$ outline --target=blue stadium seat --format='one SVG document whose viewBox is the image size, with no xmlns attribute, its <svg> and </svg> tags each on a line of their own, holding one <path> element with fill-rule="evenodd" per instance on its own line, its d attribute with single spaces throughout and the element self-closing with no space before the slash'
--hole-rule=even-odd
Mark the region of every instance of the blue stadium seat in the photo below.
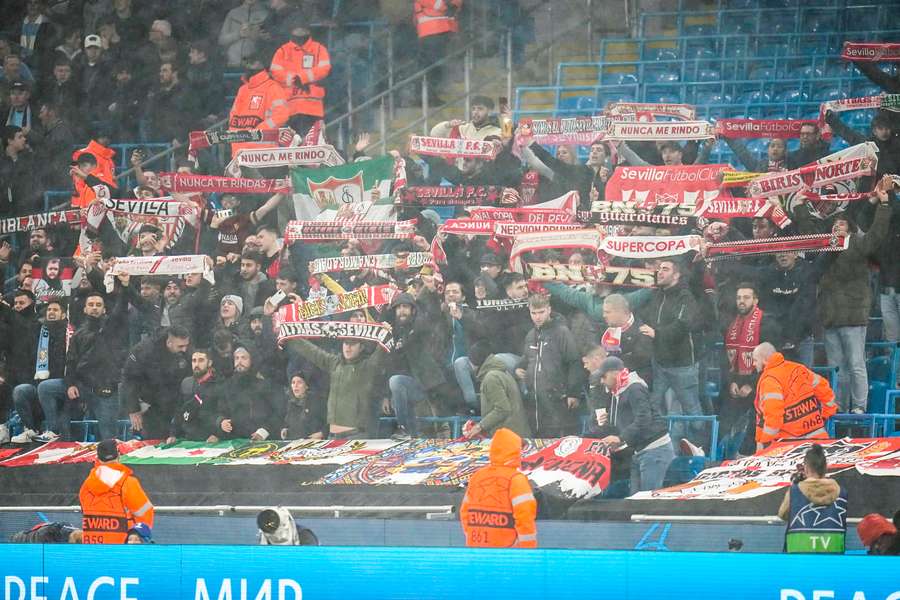
<svg viewBox="0 0 900 600">
<path fill-rule="evenodd" d="M 808 96 L 804 91 L 793 89 L 788 89 L 777 93 L 774 99 L 777 102 L 783 102 L 787 103 L 802 102 L 808 100 Z"/>
<path fill-rule="evenodd" d="M 715 69 L 701 69 L 697 74 L 695 81 L 702 82 L 708 82 L 719 81 L 722 79 L 721 72 Z"/>
<path fill-rule="evenodd" d="M 697 25 L 691 25 L 683 27 L 682 35 L 687 36 L 705 36 L 715 34 L 715 28 L 709 25 L 699 24 Z"/>
<path fill-rule="evenodd" d="M 596 108 L 596 102 L 594 97 L 579 97 L 576 108 L 579 110 L 592 110 Z"/>
<path fill-rule="evenodd" d="M 737 104 L 753 104 L 770 103 L 772 100 L 771 95 L 764 91 L 756 90 L 754 91 L 740 94 L 735 100 Z"/>
<path fill-rule="evenodd" d="M 749 73 L 748 78 L 752 80 L 769 81 L 773 80 L 775 77 L 775 73 L 774 69 L 766 67 L 762 67 L 760 68 L 755 68 Z"/>
<path fill-rule="evenodd" d="M 861 110 L 859 111 L 850 111 L 846 121 L 849 125 L 855 128 L 869 128 L 872 119 L 875 115 L 875 111 L 871 110 Z"/>
<path fill-rule="evenodd" d="M 753 22 L 743 17 L 738 17 L 736 18 L 723 18 L 720 24 L 719 32 L 723 34 L 742 34 L 753 33 L 755 30 L 755 26 Z"/>
<path fill-rule="evenodd" d="M 816 18 L 809 22 L 803 27 L 804 31 L 808 31 L 816 33 L 829 33 L 837 31 L 838 27 L 836 22 L 832 19 L 826 18 Z"/>
<path fill-rule="evenodd" d="M 709 47 L 701 46 L 692 49 L 687 57 L 698 60 L 706 60 L 719 58 L 715 51 L 711 50 Z"/>
<path fill-rule="evenodd" d="M 649 83 L 675 83 L 680 81 L 680 76 L 677 72 L 671 71 L 662 71 L 649 75 Z"/>
<path fill-rule="evenodd" d="M 756 55 L 762 57 L 786 56 L 791 55 L 789 46 L 785 43 L 772 43 L 768 41 L 764 41 L 760 42 L 758 39 L 758 44 L 756 48 Z"/>
<path fill-rule="evenodd" d="M 652 94 L 648 93 L 645 97 L 645 101 L 649 102 L 662 103 L 680 103 L 681 99 L 679 96 L 667 93 L 660 93 Z"/>
<path fill-rule="evenodd" d="M 830 87 L 818 88 L 814 86 L 813 88 L 814 92 L 814 99 L 823 102 L 825 101 L 842 99 L 848 97 L 846 92 L 837 87 Z"/>
<path fill-rule="evenodd" d="M 601 79 L 601 84 L 606 85 L 617 85 L 634 84 L 638 83 L 636 74 L 631 73 L 604 73 Z"/>
<path fill-rule="evenodd" d="M 562 110 L 577 110 L 579 101 L 584 97 L 578 97 L 574 96 L 570 97 L 560 98 L 558 105 L 558 108 Z"/>
</svg>

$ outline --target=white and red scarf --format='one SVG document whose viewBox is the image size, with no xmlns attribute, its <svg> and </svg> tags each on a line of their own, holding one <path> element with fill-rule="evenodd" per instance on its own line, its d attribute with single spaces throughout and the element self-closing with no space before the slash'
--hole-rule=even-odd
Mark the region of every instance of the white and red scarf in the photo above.
<svg viewBox="0 0 900 600">
<path fill-rule="evenodd" d="M 715 128 L 711 123 L 704 121 L 658 122 L 634 122 L 614 121 L 609 124 L 606 140 L 647 141 L 676 140 L 697 140 L 714 139 L 716 135 Z"/>
<path fill-rule="evenodd" d="M 844 42 L 841 57 L 842 59 L 856 62 L 893 62 L 900 61 L 900 43 L 866 43 Z"/>
<path fill-rule="evenodd" d="M 716 133 L 719 138 L 745 138 L 790 139 L 799 138 L 800 130 L 804 125 L 818 126 L 818 121 L 810 119 L 742 119 L 735 118 L 731 119 L 720 119 L 715 122 Z"/>
<path fill-rule="evenodd" d="M 289 221 L 285 231 L 284 238 L 287 244 L 302 240 L 332 240 L 355 239 L 367 240 L 384 239 L 406 239 L 414 237 L 416 232 L 416 219 L 404 221 Z"/>
<path fill-rule="evenodd" d="M 164 172 L 159 174 L 160 183 L 164 189 L 172 193 L 219 193 L 242 194 L 272 194 L 280 192 L 289 193 L 292 189 L 290 179 L 259 179 Z"/>
<path fill-rule="evenodd" d="M 601 344 L 608 353 L 622 354 L 621 343 L 622 334 L 630 328 L 634 323 L 634 315 L 631 314 L 628 321 L 623 327 L 608 327 L 601 337 Z"/>
<path fill-rule="evenodd" d="M 229 130 L 223 131 L 190 131 L 189 136 L 188 156 L 192 161 L 196 161 L 197 151 L 217 144 L 232 143 L 264 142 L 275 143 L 282 147 L 289 146 L 296 134 L 290 127 L 274 129 Z"/>
<path fill-rule="evenodd" d="M 411 153 L 420 155 L 435 156 L 447 158 L 474 158 L 492 160 L 496 157 L 497 148 L 492 141 L 488 141 L 459 138 L 450 138 L 419 136 L 410 136 L 409 149 Z"/>
<path fill-rule="evenodd" d="M 753 350 L 760 342 L 762 320 L 764 313 L 757 305 L 745 316 L 738 315 L 730 325 L 725 338 L 725 347 L 730 366 L 731 372 L 741 375 L 748 375 L 755 372 L 752 357 Z"/>
</svg>

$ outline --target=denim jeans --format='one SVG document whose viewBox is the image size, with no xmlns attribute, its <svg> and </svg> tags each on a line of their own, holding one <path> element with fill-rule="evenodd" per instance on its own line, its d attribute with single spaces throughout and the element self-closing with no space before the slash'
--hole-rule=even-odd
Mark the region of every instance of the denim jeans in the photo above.
<svg viewBox="0 0 900 600">
<path fill-rule="evenodd" d="M 635 453 L 632 459 L 630 475 L 631 483 L 631 493 L 634 494 L 640 491 L 647 491 L 661 488 L 668 468 L 675 457 L 674 450 L 671 441 L 659 447 Z"/>
<path fill-rule="evenodd" d="M 38 432 L 42 431 L 41 423 L 36 415 L 34 409 L 37 404 L 37 389 L 35 385 L 31 384 L 20 384 L 15 386 L 12 393 L 14 408 L 19 415 L 25 428 Z"/>
<path fill-rule="evenodd" d="M 825 348 L 829 364 L 838 367 L 838 386 L 837 395 L 840 412 L 845 412 L 849 409 L 859 408 L 865 411 L 867 406 L 868 382 L 865 360 L 865 348 L 866 326 L 850 326 L 825 329 Z"/>
<path fill-rule="evenodd" d="M 880 302 L 881 312 L 883 319 L 884 337 L 885 341 L 890 341 L 895 342 L 900 341 L 900 294 L 895 287 L 884 287 L 880 296 Z"/>
<path fill-rule="evenodd" d="M 418 404 L 427 400 L 426 392 L 418 380 L 406 375 L 395 375 L 390 377 L 388 383 L 391 394 L 391 402 L 399 425 L 411 436 L 415 436 L 417 432 L 416 409 Z"/>
<path fill-rule="evenodd" d="M 814 361 L 814 340 L 811 335 L 797 343 L 793 349 L 783 351 L 783 354 L 787 360 L 798 362 L 811 369 Z"/>
<path fill-rule="evenodd" d="M 653 380 L 653 387 L 651 393 L 651 399 L 663 415 L 703 415 L 699 397 L 698 364 L 685 367 L 662 367 L 654 360 L 652 364 Z M 676 422 L 670 429 L 675 439 L 687 438 L 696 445 L 704 447 L 704 422 Z M 670 401 L 666 401 L 666 393 L 670 388 L 673 393 Z"/>
<path fill-rule="evenodd" d="M 85 402 L 89 410 L 98 421 L 98 440 L 109 439 L 113 439 L 117 437 L 117 424 L 120 410 L 118 393 L 114 393 L 109 397 L 102 397 L 79 387 L 81 400 Z"/>
<path fill-rule="evenodd" d="M 37 397 L 44 414 L 46 428 L 60 435 L 62 439 L 66 440 L 70 439 L 70 423 L 71 417 L 69 409 L 70 405 L 66 395 L 66 387 L 63 379 L 48 379 L 40 383 L 37 387 Z"/>
<path fill-rule="evenodd" d="M 456 380 L 463 394 L 464 400 L 468 408 L 472 409 L 480 413 L 480 407 L 475 386 L 476 372 L 468 357 L 460 357 L 453 362 L 453 368 Z M 514 374 L 515 369 L 520 360 L 519 356 L 509 353 L 499 353 L 494 356 L 503 362 L 510 374 Z"/>
</svg>

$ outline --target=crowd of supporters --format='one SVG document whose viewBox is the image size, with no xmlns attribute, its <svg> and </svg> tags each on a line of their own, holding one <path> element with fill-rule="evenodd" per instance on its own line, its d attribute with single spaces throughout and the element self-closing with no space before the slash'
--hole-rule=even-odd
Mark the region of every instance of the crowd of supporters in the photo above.
<svg viewBox="0 0 900 600">
<path fill-rule="evenodd" d="M 363 238 L 314 244 L 281 237 L 294 208 L 290 195 L 170 194 L 140 149 L 129 156 L 138 184 L 130 190 L 117 179 L 112 141 L 179 140 L 228 116 L 230 130 L 269 130 L 290 126 L 300 139 L 321 126 L 332 60 L 311 25 L 328 19 L 318 2 L 154 3 L 149 7 L 127 0 L 69 2 L 65 11 L 51 13 L 42 1 L 26 1 L 14 35 L 0 40 L 3 132 L 0 159 L 0 220 L 42 213 L 45 189 L 71 189 L 73 206 L 89 214 L 104 198 L 173 198 L 196 205 L 201 218 L 168 223 L 118 214 L 9 232 L 0 238 L 3 301 L 0 305 L 0 424 L 15 410 L 24 430 L 13 441 L 72 439 L 71 420 L 87 415 L 98 420 L 98 437 L 122 436 L 117 420 L 126 418 L 145 439 L 200 440 L 448 435 L 417 416 L 478 416 L 464 434 L 472 437 L 506 427 L 524 437 L 556 437 L 589 433 L 645 451 L 671 446 L 663 416 L 718 414 L 724 431 L 745 440 L 740 452 L 753 453 L 762 429 L 753 349 L 767 342 L 793 362 L 839 366 L 838 409 L 865 413 L 868 395 L 865 342 L 874 303 L 879 301 L 886 341 L 900 339 L 900 203 L 887 183 L 833 215 L 800 200 L 789 208 L 794 223 L 781 230 L 767 217 L 718 220 L 685 226 L 622 225 L 616 233 L 641 236 L 702 235 L 708 241 L 763 239 L 799 233 L 832 233 L 851 236 L 846 252 L 801 255 L 790 251 L 719 262 L 703 261 L 703 249 L 675 257 L 612 260 L 609 266 L 652 271 L 653 285 L 536 283 L 509 264 L 509 246 L 487 236 L 446 235 L 436 210 L 396 205 L 397 220 L 417 219 L 414 237 L 377 244 Z M 503 188 L 501 205 L 525 207 L 577 192 L 581 212 L 604 201 L 606 184 L 621 165 L 689 165 L 707 163 L 715 142 L 595 142 L 582 164 L 576 147 L 560 146 L 553 152 L 532 141 L 526 128 L 507 127 L 510 108 L 480 95 L 472 98 L 469 118 L 438 123 L 431 135 L 493 142 L 495 157 L 456 159 L 391 152 L 410 186 L 459 184 Z M 279 341 L 273 320 L 284 305 L 327 297 L 335 289 L 307 267 L 315 257 L 432 252 L 436 237 L 447 260 L 417 268 L 370 269 L 333 273 L 331 280 L 347 291 L 391 283 L 397 291 L 388 305 L 328 316 L 338 321 L 387 323 L 392 332 L 392 349 L 356 339 Z M 755 157 L 739 140 L 727 139 L 746 170 L 761 172 L 800 168 L 832 152 L 818 125 L 802 128 L 796 150 L 772 139 L 766 157 Z M 871 139 L 878 148 L 878 173 L 857 183 L 864 192 L 900 168 L 897 113 L 878 114 L 867 132 L 855 131 L 828 112 L 830 129 L 851 144 Z M 425 52 L 448 47 L 462 2 L 415 1 L 411 11 Z M 130 276 L 116 269 L 117 256 L 205 255 L 205 271 L 179 276 Z M 549 248 L 531 255 L 529 262 L 576 267 L 598 263 L 595 252 Z M 703 422 L 678 422 L 673 431 L 689 453 L 708 445 Z M 180 152 L 176 171 L 220 175 L 222 166 L 203 152 L 195 162 Z M 224 110 L 224 69 L 247 70 L 231 111 Z M 710 368 L 720 369 L 719 395 L 712 400 L 700 386 Z M 632 373 L 639 377 L 648 399 L 624 401 Z M 367 135 L 361 135 L 346 160 L 366 160 Z M 268 180 L 289 175 L 283 167 L 258 172 Z M 825 341 L 825 356 L 814 356 L 815 339 Z"/>
</svg>

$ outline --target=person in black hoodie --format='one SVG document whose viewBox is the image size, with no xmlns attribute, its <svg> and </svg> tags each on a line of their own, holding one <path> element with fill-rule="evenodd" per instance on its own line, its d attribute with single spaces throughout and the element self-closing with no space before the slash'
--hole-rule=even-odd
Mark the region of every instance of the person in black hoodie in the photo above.
<svg viewBox="0 0 900 600">
<path fill-rule="evenodd" d="M 234 375 L 224 383 L 228 392 L 219 406 L 219 415 L 216 420 L 217 430 L 216 435 L 225 439 L 248 438 L 254 441 L 261 441 L 276 437 L 282 417 L 276 403 L 277 393 L 270 384 L 258 371 L 251 353 L 247 348 L 240 346 L 234 350 Z"/>
<path fill-rule="evenodd" d="M 698 362 L 698 349 L 695 344 L 695 336 L 700 329 L 700 317 L 697 301 L 690 291 L 682 275 L 687 268 L 677 261 L 672 259 L 662 259 L 659 264 L 656 280 L 657 287 L 650 302 L 644 306 L 640 314 L 645 324 L 639 330 L 653 339 L 653 383 L 652 398 L 661 414 L 702 415 L 699 397 Z M 692 443 L 699 446 L 703 427 L 698 423 L 693 423 L 688 427 L 678 426 L 678 431 L 686 429 L 690 432 L 687 436 Z M 672 389 L 678 406 L 665 407 L 665 396 L 668 389 Z"/>
<path fill-rule="evenodd" d="M 192 376 L 184 379 L 181 384 L 181 394 L 183 401 L 180 411 L 175 414 L 170 424 L 169 436 L 165 443 L 173 443 L 178 439 L 197 441 L 217 442 L 216 419 L 222 391 L 221 384 L 212 366 L 210 350 L 196 349 L 191 356 Z"/>
<path fill-rule="evenodd" d="M 12 443 L 27 443 L 31 441 L 55 441 L 60 436 L 53 432 L 68 429 L 68 422 L 63 425 L 57 422 L 56 402 L 64 392 L 63 378 L 66 358 L 66 331 L 68 323 L 65 318 L 65 309 L 60 301 L 55 299 L 47 303 L 44 319 L 39 319 L 35 316 L 33 308 L 19 313 L 12 311 L 4 305 L 0 305 L 0 309 L 11 312 L 13 346 L 12 381 L 17 383 L 12 394 L 14 405 L 23 422 L 24 432 L 12 438 Z M 42 417 L 46 418 L 46 430 L 41 427 Z M 47 410 L 41 408 L 46 402 Z M 43 435 L 37 434 L 45 430 Z"/>
<path fill-rule="evenodd" d="M 815 124 L 809 123 L 802 126 L 799 133 L 799 146 L 797 150 L 788 153 L 785 159 L 785 168 L 789 170 L 795 169 L 812 163 L 829 154 L 829 144 L 822 139 L 819 127 Z"/>
<path fill-rule="evenodd" d="M 667 470 L 675 456 L 665 420 L 656 403 L 651 400 L 647 384 L 635 373 L 628 370 L 620 358 L 611 355 L 605 359 L 598 370 L 591 374 L 591 404 L 595 411 L 595 420 L 600 429 L 601 441 L 610 445 L 614 452 L 613 461 L 631 456 L 631 494 L 661 488 Z"/>
<path fill-rule="evenodd" d="M 828 110 L 825 116 L 826 123 L 831 127 L 835 134 L 843 139 L 851 146 L 870 141 L 875 143 L 878 148 L 878 161 L 876 173 L 876 181 L 881 179 L 884 174 L 895 174 L 900 172 L 900 138 L 895 137 L 893 125 L 890 119 L 883 114 L 877 114 L 871 121 L 871 135 L 867 137 L 848 126 L 841 120 L 839 113 Z"/>
<path fill-rule="evenodd" d="M 99 422 L 99 437 L 103 439 L 116 438 L 116 427 L 119 414 L 119 394 L 117 388 L 120 377 L 123 358 L 127 350 L 127 298 L 120 291 L 115 297 L 115 303 L 108 316 L 106 310 L 107 298 L 99 292 L 88 292 L 85 300 L 83 321 L 70 340 L 66 361 L 65 381 L 67 398 L 71 402 L 79 401 L 85 403 Z M 129 282 L 128 275 L 121 275 L 117 277 L 123 286 Z"/>
<path fill-rule="evenodd" d="M 307 384 L 303 373 L 298 372 L 291 375 L 289 388 L 285 391 L 286 405 L 285 416 L 280 433 L 281 439 L 325 439 L 325 405 L 323 397 L 314 394 Z"/>
<path fill-rule="evenodd" d="M 181 326 L 172 326 L 139 343 L 131 349 L 123 367 L 121 388 L 122 402 L 130 418 L 134 431 L 140 431 L 145 439 L 158 439 L 166 436 L 175 411 L 178 407 L 179 383 L 190 373 L 188 360 L 185 355 L 190 343 L 190 333 Z"/>
<path fill-rule="evenodd" d="M 515 372 L 517 377 L 526 383 L 529 412 L 534 415 L 533 429 L 538 437 L 555 438 L 579 433 L 578 415 L 579 401 L 583 385 L 584 370 L 575 340 L 562 317 L 551 313 L 549 296 L 534 295 L 529 298 L 529 311 L 534 327 L 526 336 L 521 360 Z"/>
</svg>

